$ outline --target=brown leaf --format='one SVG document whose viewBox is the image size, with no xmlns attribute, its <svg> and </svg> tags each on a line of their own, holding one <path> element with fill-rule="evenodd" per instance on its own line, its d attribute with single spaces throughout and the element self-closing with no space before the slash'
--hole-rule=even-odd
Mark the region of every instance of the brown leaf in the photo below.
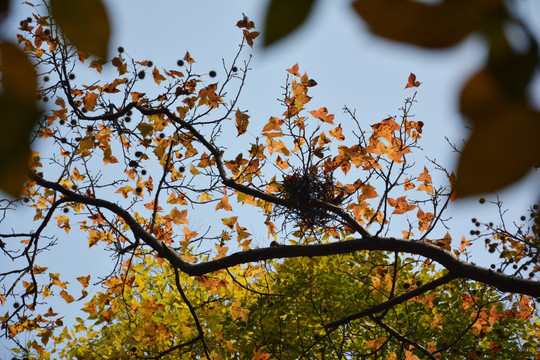
<svg viewBox="0 0 540 360">
<path fill-rule="evenodd" d="M 462 113 L 470 119 L 474 126 L 473 131 L 463 150 L 459 161 L 457 177 L 455 188 L 457 197 L 461 197 L 496 191 L 522 178 L 534 166 L 538 166 L 540 155 L 540 113 L 534 110 L 523 100 L 509 98 L 489 69 L 484 69 L 473 76 L 467 84 L 461 94 L 460 103 Z"/>
<path fill-rule="evenodd" d="M 446 47 L 454 45 L 460 42 L 481 24 L 485 11 L 484 7 L 478 2 L 456 1 L 446 1 L 438 2 L 435 6 L 408 0 L 355 0 L 353 7 L 369 26 L 373 33 L 390 39 L 426 47 Z"/>
</svg>

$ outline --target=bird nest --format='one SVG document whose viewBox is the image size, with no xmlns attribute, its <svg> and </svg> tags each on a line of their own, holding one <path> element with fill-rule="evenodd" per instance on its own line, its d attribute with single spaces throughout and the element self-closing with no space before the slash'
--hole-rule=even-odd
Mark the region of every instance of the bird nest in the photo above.
<svg viewBox="0 0 540 360">
<path fill-rule="evenodd" d="M 291 223 L 299 227 L 303 231 L 316 228 L 329 228 L 336 218 L 333 213 L 327 209 L 316 205 L 314 200 L 319 200 L 323 202 L 338 206 L 342 204 L 345 196 L 346 192 L 335 185 L 333 177 L 331 173 L 325 173 L 314 167 L 310 169 L 293 169 L 293 173 L 284 177 L 280 187 L 279 195 L 284 199 L 293 203 L 293 206 L 277 206 L 274 210 L 274 217 L 284 217 L 286 223 Z"/>
</svg>

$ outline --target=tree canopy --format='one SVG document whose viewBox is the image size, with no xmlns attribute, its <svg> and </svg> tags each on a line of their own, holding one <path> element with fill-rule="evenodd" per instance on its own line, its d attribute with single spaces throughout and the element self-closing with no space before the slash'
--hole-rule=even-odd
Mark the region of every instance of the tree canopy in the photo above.
<svg viewBox="0 0 540 360">
<path fill-rule="evenodd" d="M 534 300 L 540 296 L 539 269 L 538 205 L 533 205 L 527 215 L 509 225 L 503 216 L 496 222 L 473 218 L 474 231 L 453 228 L 444 213 L 457 198 L 455 173 L 421 155 L 423 121 L 413 118 L 413 107 L 422 84 L 413 73 L 403 75 L 407 96 L 397 115 L 369 122 L 357 118 L 355 111 L 345 106 L 343 116 L 325 107 L 311 108 L 309 90 L 319 84 L 296 64 L 285 70 L 281 113 L 269 115 L 263 124 L 256 124 L 238 103 L 249 74 L 251 56 L 247 54 L 260 34 L 245 14 L 238 22 L 240 47 L 235 58 L 223 60 L 223 75 L 217 80 L 217 71 L 199 72 L 195 54 L 186 53 L 171 70 L 147 60 L 131 58 L 121 46 L 111 58 L 98 45 L 85 43 L 83 34 L 73 35 L 55 1 L 37 8 L 20 26 L 19 47 L 3 42 L 2 55 L 4 109 L 14 109 L 7 117 L 16 123 L 23 105 L 32 119 L 43 108 L 35 127 L 12 129 L 14 140 L 23 143 L 30 157 L 29 171 L 20 157 L 5 160 L 21 169 L 26 180 L 19 196 L 0 200 L 3 223 L 12 221 L 24 207 L 33 211 L 29 219 L 0 234 L 2 256 L 11 268 L 1 272 L 2 336 L 11 339 L 20 358 L 79 358 L 140 359 L 205 358 L 292 359 L 305 358 L 456 359 L 538 358 L 540 331 Z M 84 234 L 89 248 L 99 247 L 110 252 L 114 261 L 108 275 L 53 273 L 39 261 L 44 251 L 52 251 L 75 232 Z M 81 303 L 82 311 L 75 324 L 64 324 L 62 308 L 51 299 Z M 18 79 L 5 71 L 21 64 L 30 69 L 28 88 L 16 86 Z M 497 259 L 489 269 L 476 264 L 485 254 L 468 250 L 476 241 Z M 258 241 L 245 224 L 256 223 L 269 240 Z M 447 181 L 437 185 L 431 175 L 441 173 Z M 90 284 L 100 284 L 99 291 L 90 291 Z"/>
</svg>

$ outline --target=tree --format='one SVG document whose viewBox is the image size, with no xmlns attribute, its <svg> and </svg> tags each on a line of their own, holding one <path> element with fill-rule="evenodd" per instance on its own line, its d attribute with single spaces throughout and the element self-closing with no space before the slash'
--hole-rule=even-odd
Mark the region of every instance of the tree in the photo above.
<svg viewBox="0 0 540 360">
<path fill-rule="evenodd" d="M 538 346 L 538 325 L 532 298 L 539 297 L 538 264 L 537 206 L 512 229 L 503 222 L 498 225 L 473 219 L 477 229 L 454 246 L 444 211 L 455 199 L 455 176 L 434 162 L 413 163 L 422 135 L 423 122 L 410 119 L 416 93 L 407 98 L 399 116 L 389 117 L 366 127 L 349 107 L 344 109 L 349 121 L 339 123 L 328 108 L 310 109 L 309 89 L 318 84 L 295 65 L 288 69 L 282 102 L 284 113 L 270 117 L 262 129 L 254 129 L 247 111 L 238 108 L 238 101 L 249 70 L 250 57 L 243 54 L 259 34 L 246 16 L 236 23 L 244 35 L 238 53 L 231 63 L 224 62 L 225 79 L 214 83 L 215 72 L 197 74 L 195 61 L 188 51 L 178 62 L 179 69 L 161 69 L 148 60 L 130 59 L 121 48 L 109 63 L 77 49 L 59 30 L 53 17 L 34 15 L 39 26 L 23 23 L 19 40 L 36 65 L 42 81 L 38 92 L 42 102 L 55 102 L 34 131 L 33 144 L 50 145 L 32 153 L 30 174 L 19 199 L 2 199 L 2 215 L 8 222 L 22 206 L 32 208 L 35 228 L 2 232 L 2 253 L 13 266 L 0 275 L 4 285 L 0 299 L 3 305 L 13 306 L 0 317 L 4 334 L 16 343 L 22 356 L 50 357 L 155 358 L 299 358 L 369 356 L 384 358 L 494 358 L 515 353 L 533 357 Z M 112 253 L 117 264 L 107 277 L 99 281 L 105 289 L 88 297 L 92 274 L 78 274 L 76 287 L 62 274 L 50 272 L 40 262 L 40 253 L 52 249 L 59 234 L 52 226 L 69 235 L 75 223 L 86 235 L 89 247 L 101 246 Z M 84 300 L 87 319 L 78 319 L 72 330 L 65 326 L 58 306 L 52 307 L 53 295 L 68 303 Z M 481 242 L 500 257 L 490 270 L 474 264 L 467 248 L 474 242 Z M 259 221 L 270 241 L 257 245 L 246 227 L 246 221 Z M 441 172 L 449 184 L 435 186 L 431 173 Z M 411 73 L 405 87 L 415 90 L 422 84 Z M 104 80 L 98 75 L 107 67 L 116 72 L 114 79 Z M 86 67 L 100 80 L 79 80 Z M 204 214 L 204 225 L 196 227 L 194 217 Z"/>
</svg>

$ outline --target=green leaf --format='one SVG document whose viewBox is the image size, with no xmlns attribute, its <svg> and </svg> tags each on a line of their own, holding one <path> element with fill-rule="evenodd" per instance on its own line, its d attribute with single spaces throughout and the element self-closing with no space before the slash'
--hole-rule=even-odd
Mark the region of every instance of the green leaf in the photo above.
<svg viewBox="0 0 540 360">
<path fill-rule="evenodd" d="M 101 0 L 82 0 L 78 1 L 50 0 L 50 6 L 53 17 L 65 36 L 70 40 L 75 47 L 85 52 L 93 54 L 102 58 L 107 58 L 109 37 L 110 37 L 110 24 L 106 10 Z"/>
<path fill-rule="evenodd" d="M 154 129 L 152 126 L 146 123 L 142 122 L 137 127 L 141 133 L 141 134 L 143 137 L 147 137 Z"/>
<path fill-rule="evenodd" d="M 288 35 L 303 23 L 308 16 L 313 7 L 315 0 L 296 0 L 292 1 L 288 0 L 272 0 L 267 11 L 264 27 L 264 41 L 263 45 L 267 47 Z"/>
<path fill-rule="evenodd" d="M 445 47 L 452 46 L 460 42 L 481 24 L 486 11 L 479 1 L 449 1 L 437 2 L 435 6 L 407 0 L 358 0 L 353 3 L 354 8 L 369 26 L 373 33 L 390 39 L 426 47 Z"/>
</svg>

